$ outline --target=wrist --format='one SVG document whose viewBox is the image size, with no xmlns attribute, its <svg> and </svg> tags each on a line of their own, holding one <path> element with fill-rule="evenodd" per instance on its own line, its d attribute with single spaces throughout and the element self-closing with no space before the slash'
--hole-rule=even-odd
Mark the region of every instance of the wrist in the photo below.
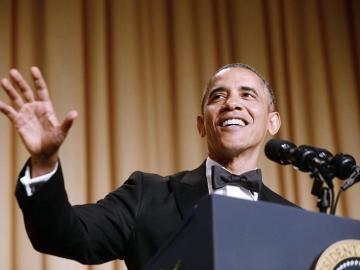
<svg viewBox="0 0 360 270">
<path fill-rule="evenodd" d="M 58 154 L 56 153 L 50 156 L 31 156 L 31 160 L 30 164 L 31 168 L 31 178 L 32 178 L 47 174 L 53 171 L 55 168 L 58 161 Z"/>
</svg>

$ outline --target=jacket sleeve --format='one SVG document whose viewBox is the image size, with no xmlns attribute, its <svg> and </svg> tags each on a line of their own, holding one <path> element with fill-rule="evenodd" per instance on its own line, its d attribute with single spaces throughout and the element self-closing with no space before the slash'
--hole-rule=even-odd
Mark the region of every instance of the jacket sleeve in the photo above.
<svg viewBox="0 0 360 270">
<path fill-rule="evenodd" d="M 133 234 L 138 210 L 140 206 L 143 174 L 139 172 L 134 172 L 121 187 L 110 193 L 103 199 L 94 204 L 71 206 L 66 193 L 61 167 L 59 163 L 58 171 L 32 196 L 28 197 L 23 185 L 18 181 L 15 192 L 18 203 L 23 213 L 26 230 L 33 246 L 37 251 L 75 260 L 84 264 L 99 264 L 115 259 L 124 259 L 127 245 Z"/>
</svg>

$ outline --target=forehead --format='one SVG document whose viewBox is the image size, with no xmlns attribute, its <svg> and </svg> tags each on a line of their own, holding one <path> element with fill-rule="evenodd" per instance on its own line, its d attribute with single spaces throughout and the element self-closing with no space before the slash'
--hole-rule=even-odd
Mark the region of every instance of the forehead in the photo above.
<svg viewBox="0 0 360 270">
<path fill-rule="evenodd" d="M 239 67 L 233 67 L 224 69 L 215 74 L 212 78 L 209 85 L 208 90 L 215 88 L 218 86 L 237 87 L 242 86 L 246 86 L 251 87 L 255 89 L 261 89 L 265 86 L 261 78 L 256 74 L 252 71 L 245 68 Z"/>
</svg>

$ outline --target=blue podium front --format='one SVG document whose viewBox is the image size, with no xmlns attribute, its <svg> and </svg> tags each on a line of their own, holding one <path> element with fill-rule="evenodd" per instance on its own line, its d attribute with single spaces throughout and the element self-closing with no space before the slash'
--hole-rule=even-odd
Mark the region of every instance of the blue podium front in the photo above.
<svg viewBox="0 0 360 270">
<path fill-rule="evenodd" d="M 199 205 L 195 207 L 192 214 L 185 222 L 181 228 L 159 251 L 149 262 L 145 269 L 150 270 L 161 270 L 175 269 L 188 270 L 209 270 L 270 269 L 283 270 L 297 269 L 301 270 L 312 269 L 320 254 L 328 247 L 335 242 L 346 239 L 360 239 L 360 225 L 359 221 L 310 212 L 300 209 L 270 203 L 249 201 L 217 195 L 212 195 L 200 201 Z"/>
</svg>

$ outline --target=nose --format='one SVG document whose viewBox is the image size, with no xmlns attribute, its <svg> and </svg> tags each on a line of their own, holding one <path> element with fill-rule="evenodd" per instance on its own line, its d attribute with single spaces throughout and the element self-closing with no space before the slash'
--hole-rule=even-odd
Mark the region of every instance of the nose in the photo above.
<svg viewBox="0 0 360 270">
<path fill-rule="evenodd" d="M 224 104 L 224 110 L 230 110 L 228 111 L 237 110 L 241 110 L 243 107 L 241 102 L 239 98 L 237 98 L 230 96 L 230 98 L 229 96 Z"/>
</svg>

